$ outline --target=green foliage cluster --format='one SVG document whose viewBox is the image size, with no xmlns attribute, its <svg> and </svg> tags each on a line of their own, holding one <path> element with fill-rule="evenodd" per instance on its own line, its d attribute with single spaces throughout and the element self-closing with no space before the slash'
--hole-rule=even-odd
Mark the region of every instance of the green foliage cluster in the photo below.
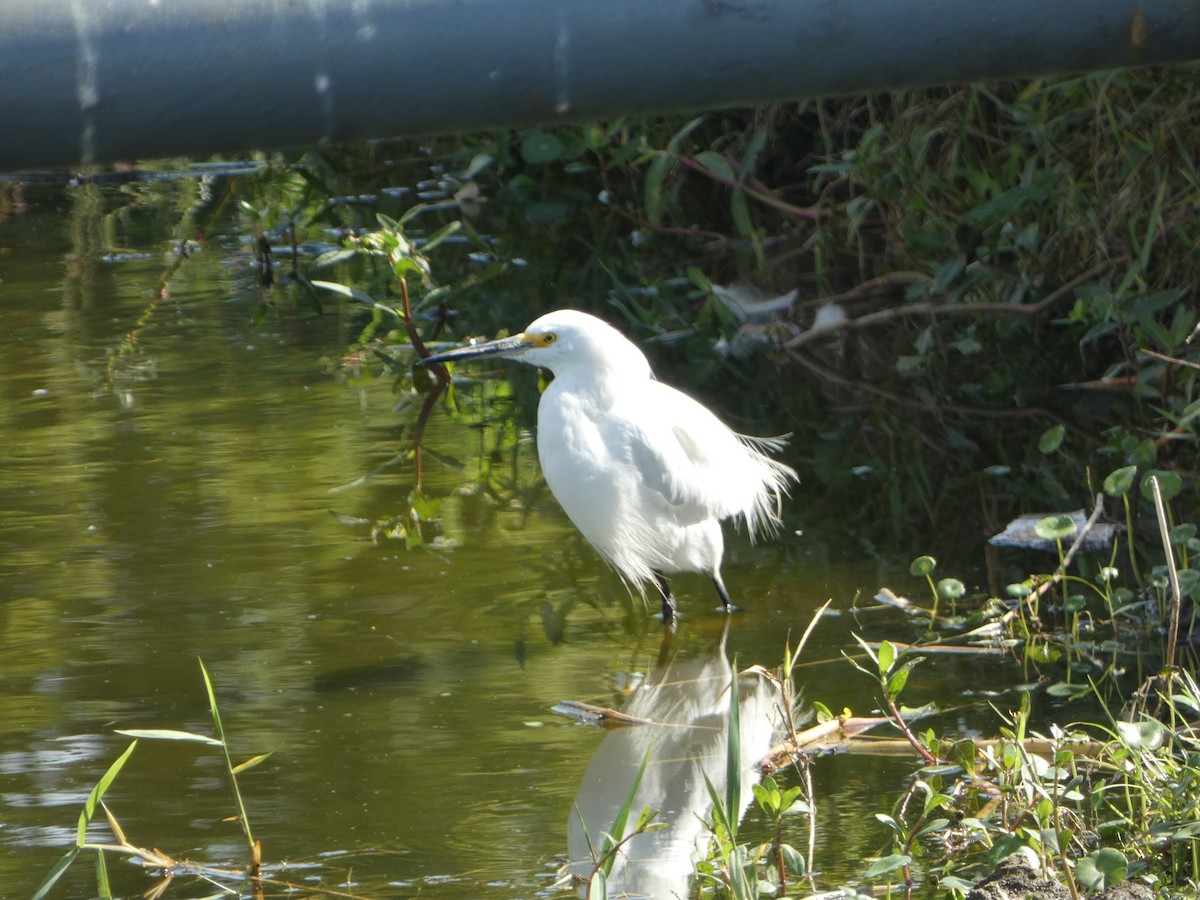
<svg viewBox="0 0 1200 900">
<path fill-rule="evenodd" d="M 898 704 L 912 671 L 922 660 L 885 641 L 875 650 L 860 641 L 866 662 L 854 666 L 879 683 L 880 696 L 889 716 L 927 764 L 917 771 L 908 789 L 876 818 L 889 829 L 889 846 L 866 868 L 865 878 L 912 886 L 927 878 L 949 891 L 962 894 L 1003 859 L 1023 847 L 1032 851 L 1042 871 L 1060 878 L 1075 897 L 1137 878 L 1164 897 L 1196 889 L 1200 858 L 1200 830 L 1196 825 L 1200 747 L 1193 722 L 1200 707 L 1200 688 L 1189 671 L 1171 670 L 1149 681 L 1141 698 L 1121 716 L 1100 724 L 1050 725 L 1047 735 L 1032 731 L 1030 693 L 1023 693 L 1019 708 L 1006 714 L 997 739 L 939 739 L 932 729 L 914 734 Z"/>
<path fill-rule="evenodd" d="M 1132 465 L 1193 475 L 1198 413 L 1195 285 L 1200 278 L 1198 243 L 1200 69 L 1166 70 L 1132 70 L 821 101 L 677 121 L 625 119 L 549 131 L 497 132 L 436 143 L 413 163 L 433 173 L 415 198 L 396 184 L 412 172 L 374 156 L 309 154 L 289 165 L 295 176 L 253 208 L 257 227 L 335 228 L 349 239 L 296 270 L 306 302 L 324 302 L 306 279 L 342 282 L 386 306 L 397 306 L 399 271 L 371 257 L 372 234 L 399 235 L 420 262 L 408 286 L 426 338 L 495 334 L 560 305 L 598 310 L 646 345 L 661 375 L 706 396 L 743 430 L 791 432 L 812 518 L 831 500 L 849 531 L 871 540 L 901 540 L 914 528 L 969 522 L 962 534 L 997 530 L 1022 508 L 1078 505 L 1088 470 Z M 375 348 L 391 334 L 409 342 L 397 319 L 376 307 L 354 350 Z M 743 318 L 746 297 L 787 297 L 792 303 L 770 315 Z M 712 351 L 720 338 L 739 352 L 723 356 Z"/>
</svg>

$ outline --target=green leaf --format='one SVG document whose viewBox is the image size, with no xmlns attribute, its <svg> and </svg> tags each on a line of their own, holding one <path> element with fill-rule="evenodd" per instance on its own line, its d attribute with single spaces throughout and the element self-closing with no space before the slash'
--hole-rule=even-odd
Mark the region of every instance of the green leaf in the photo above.
<svg viewBox="0 0 1200 900">
<path fill-rule="evenodd" d="M 714 787 L 706 771 L 702 768 L 701 770 L 709 797 L 713 805 L 713 816 L 714 824 L 724 830 L 727 836 L 731 833 L 728 820 L 724 806 L 724 801 L 718 796 Z"/>
<path fill-rule="evenodd" d="M 588 888 L 587 897 L 607 898 L 609 895 L 607 889 L 607 875 L 603 867 L 596 869 L 589 883 Z"/>
<path fill-rule="evenodd" d="M 887 693 L 890 699 L 894 700 L 902 693 L 911 672 L 916 665 L 923 661 L 923 658 L 914 658 L 905 663 L 890 676 L 886 687 Z"/>
<path fill-rule="evenodd" d="M 706 294 L 712 293 L 712 282 L 705 273 L 699 268 L 695 266 L 689 266 L 685 269 L 685 273 L 690 282 Z"/>
<path fill-rule="evenodd" d="M 223 728 L 213 686 L 207 670 L 202 661 L 200 661 L 200 666 L 210 708 L 210 712 L 218 738 L 218 744 L 222 746 L 226 746 Z"/>
<path fill-rule="evenodd" d="M 411 508 L 421 520 L 429 520 L 435 518 L 440 510 L 441 503 L 439 499 L 427 497 L 421 489 L 414 489 L 409 496 L 409 504 Z"/>
<path fill-rule="evenodd" d="M 1192 523 L 1181 523 L 1174 526 L 1170 529 L 1170 540 L 1172 544 L 1177 546 L 1182 545 L 1193 539 L 1197 536 L 1197 526 Z"/>
<path fill-rule="evenodd" d="M 783 792 L 779 804 L 779 810 L 780 814 L 788 812 L 794 805 L 802 792 L 802 787 L 796 786 Z"/>
<path fill-rule="evenodd" d="M 786 871 L 791 875 L 795 877 L 804 877 L 807 873 L 807 865 L 804 857 L 793 847 L 787 844 L 783 844 L 779 849 L 783 859 Z"/>
<path fill-rule="evenodd" d="M 695 155 L 694 160 L 705 169 L 729 181 L 737 181 L 734 170 L 726 158 L 721 154 L 715 151 L 705 151 Z"/>
<path fill-rule="evenodd" d="M 460 231 L 463 227 L 461 221 L 454 220 L 448 223 L 432 234 L 422 246 L 422 252 L 427 253 L 451 236 Z"/>
<path fill-rule="evenodd" d="M 869 879 L 888 874 L 909 865 L 913 860 L 910 856 L 903 854 L 892 854 L 886 857 L 876 860 L 869 865 L 864 873 L 864 877 Z"/>
<path fill-rule="evenodd" d="M 667 150 L 673 153 L 677 152 L 683 141 L 697 128 L 704 122 L 707 117 L 705 114 L 692 119 L 674 134 L 668 143 Z"/>
<path fill-rule="evenodd" d="M 1074 594 L 1069 596 L 1064 600 L 1063 607 L 1064 612 L 1071 614 L 1078 613 L 1084 610 L 1086 606 L 1086 600 L 1084 595 Z"/>
<path fill-rule="evenodd" d="M 736 831 L 741 808 L 741 781 L 742 777 L 740 711 L 740 689 L 736 662 L 730 664 L 729 704 L 726 741 L 726 795 L 727 813 L 731 827 L 728 833 L 731 841 L 736 843 Z"/>
<path fill-rule="evenodd" d="M 1141 483 L 1141 492 L 1144 497 L 1153 500 L 1153 490 L 1150 483 L 1152 477 L 1158 480 L 1160 493 L 1164 502 L 1168 502 L 1179 494 L 1182 489 L 1182 479 L 1176 472 L 1163 470 L 1155 470 L 1144 474 Z"/>
<path fill-rule="evenodd" d="M 1124 882 L 1128 872 L 1128 862 L 1124 854 L 1114 848 L 1102 848 L 1095 851 L 1087 857 L 1078 861 L 1074 875 L 1081 887 L 1090 892 L 1099 891 Z"/>
<path fill-rule="evenodd" d="M 1061 540 L 1074 534 L 1076 530 L 1075 522 L 1068 515 L 1059 514 L 1046 517 L 1038 521 L 1034 527 L 1035 534 L 1044 540 L 1051 541 Z"/>
<path fill-rule="evenodd" d="M 543 224 L 557 222 L 567 217 L 572 209 L 567 203 L 559 201 L 538 201 L 527 204 L 524 212 L 528 222 Z"/>
<path fill-rule="evenodd" d="M 900 833 L 901 830 L 899 825 L 895 818 L 889 815 L 882 813 L 875 813 L 874 816 L 877 820 L 884 824 L 896 833 Z"/>
<path fill-rule="evenodd" d="M 238 775 L 259 765 L 273 755 L 273 751 L 267 753 L 256 755 L 234 767 L 232 771 L 234 775 Z"/>
<path fill-rule="evenodd" d="M 33 895 L 32 900 L 44 900 L 54 886 L 78 856 L 80 850 L 79 846 L 74 846 L 67 851 L 49 871 Z"/>
<path fill-rule="evenodd" d="M 92 790 L 85 802 L 84 807 L 80 814 L 77 831 L 77 846 L 82 847 L 86 842 L 86 830 L 95 813 L 96 808 L 102 798 L 132 754 L 137 745 L 137 740 L 134 740 L 124 752 L 109 768 Z"/>
<path fill-rule="evenodd" d="M 338 248 L 322 253 L 313 260 L 310 266 L 310 270 L 330 268 L 353 259 L 357 256 L 359 251 L 354 248 Z"/>
<path fill-rule="evenodd" d="M 949 600 L 957 600 L 964 596 L 965 592 L 965 586 L 960 580 L 953 578 L 944 578 L 937 583 L 936 588 L 939 598 Z"/>
<path fill-rule="evenodd" d="M 955 875 L 945 875 L 939 879 L 939 887 L 944 890 L 953 891 L 964 894 L 970 892 L 974 886 L 974 882 L 967 880 Z"/>
<path fill-rule="evenodd" d="M 950 823 L 950 819 L 946 818 L 929 819 L 918 831 L 916 836 L 921 837 L 931 833 L 938 832 L 946 829 Z"/>
<path fill-rule="evenodd" d="M 1062 443 L 1065 436 L 1065 426 L 1060 424 L 1052 427 L 1044 432 L 1039 439 L 1038 447 L 1041 453 L 1048 455 L 1058 450 Z"/>
<path fill-rule="evenodd" d="M 643 807 L 634 828 L 634 833 L 640 833 L 649 830 L 656 830 L 668 827 L 668 823 L 655 823 L 654 821 L 658 815 L 658 811 L 647 805 Z"/>
<path fill-rule="evenodd" d="M 1165 732 L 1164 726 L 1159 722 L 1147 720 L 1133 723 L 1121 721 L 1117 722 L 1117 729 L 1121 739 L 1130 749 L 1137 751 L 1155 750 L 1162 745 Z"/>
<path fill-rule="evenodd" d="M 197 742 L 212 746 L 222 746 L 220 741 L 208 736 L 195 733 L 168 729 L 117 729 L 116 733 L 135 738 L 144 739 L 178 741 Z"/>
<path fill-rule="evenodd" d="M 395 310 L 382 304 L 377 303 L 370 295 L 358 289 L 338 283 L 316 280 L 309 282 L 313 287 L 345 296 L 372 307 L 380 309 L 396 315 Z"/>
<path fill-rule="evenodd" d="M 1063 682 L 1058 682 L 1047 687 L 1047 694 L 1054 697 L 1063 698 L 1069 698 L 1076 697 L 1088 692 L 1091 689 L 1086 685 L 1070 684 Z"/>
<path fill-rule="evenodd" d="M 1121 496 L 1127 493 L 1132 486 L 1137 472 L 1137 466 L 1132 465 L 1123 467 L 1112 472 L 1104 479 L 1103 486 L 1105 493 L 1111 496 Z"/>
<path fill-rule="evenodd" d="M 919 577 L 925 577 L 930 576 L 936 567 L 936 560 L 931 556 L 925 555 L 914 559 L 910 566 L 909 570 L 911 575 Z"/>
<path fill-rule="evenodd" d="M 644 181 L 644 202 L 647 218 L 652 225 L 660 225 L 664 217 L 666 202 L 666 195 L 664 184 L 667 175 L 674 163 L 673 157 L 666 153 L 658 153 L 648 167 Z"/>
<path fill-rule="evenodd" d="M 887 674 L 892 668 L 896 658 L 896 651 L 895 646 L 890 642 L 885 640 L 880 643 L 878 654 L 878 665 L 880 674 Z"/>
<path fill-rule="evenodd" d="M 754 232 L 753 220 L 750 214 L 747 198 L 744 190 L 734 189 L 730 203 L 731 216 L 737 233 L 743 237 L 749 238 L 753 236 Z"/>
<path fill-rule="evenodd" d="M 95 856 L 95 864 L 97 891 L 98 900 L 112 900 L 112 890 L 109 882 L 105 856 L 103 850 L 97 850 Z"/>
<path fill-rule="evenodd" d="M 1183 841 L 1192 840 L 1200 836 L 1200 822 L 1191 822 L 1179 828 L 1174 829 L 1170 831 L 1170 836 L 1173 841 Z"/>
<path fill-rule="evenodd" d="M 608 833 L 605 838 L 600 853 L 600 858 L 603 862 L 600 868 L 606 876 L 610 874 L 616 859 L 616 854 L 609 852 L 616 847 L 623 838 L 629 816 L 636 795 L 644 776 L 653 747 L 648 745 L 640 766 L 632 781 L 622 806 L 619 810 Z"/>
<path fill-rule="evenodd" d="M 1034 662 L 1045 663 L 1049 663 L 1057 661 L 1062 655 L 1060 650 L 1047 643 L 1041 643 L 1028 646 L 1025 654 L 1027 659 Z"/>
<path fill-rule="evenodd" d="M 561 140 L 552 133 L 541 131 L 535 131 L 526 135 L 522 141 L 520 149 L 521 156 L 526 162 L 537 165 L 549 164 L 558 160 L 563 155 L 565 148 Z"/>
</svg>

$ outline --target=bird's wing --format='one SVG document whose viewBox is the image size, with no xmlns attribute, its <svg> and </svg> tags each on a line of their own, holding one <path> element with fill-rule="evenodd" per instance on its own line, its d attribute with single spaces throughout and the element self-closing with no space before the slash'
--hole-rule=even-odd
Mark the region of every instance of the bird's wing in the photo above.
<svg viewBox="0 0 1200 900">
<path fill-rule="evenodd" d="M 777 499 L 795 477 L 794 471 L 763 453 L 777 450 L 783 441 L 746 439 L 734 433 L 703 405 L 671 387 L 658 382 L 650 382 L 617 413 L 629 457 L 643 485 L 659 496 L 682 519 L 742 517 L 753 533 L 770 529 L 778 522 Z"/>
<path fill-rule="evenodd" d="M 620 416 L 628 452 L 643 485 L 657 494 L 681 516 L 698 520 L 712 517 L 721 518 L 741 512 L 748 499 L 730 488 L 728 464 L 736 464 L 745 452 L 737 438 L 705 407 L 691 398 L 660 382 L 649 382 L 638 400 Z"/>
</svg>

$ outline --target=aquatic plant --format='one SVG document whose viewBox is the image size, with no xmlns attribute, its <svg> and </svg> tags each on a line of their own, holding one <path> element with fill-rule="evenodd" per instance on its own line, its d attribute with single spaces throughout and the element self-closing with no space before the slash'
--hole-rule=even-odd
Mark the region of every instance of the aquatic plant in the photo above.
<svg viewBox="0 0 1200 900">
<path fill-rule="evenodd" d="M 216 737 L 172 729 L 118 729 L 116 733 L 134 738 L 127 748 L 110 766 L 90 792 L 79 815 L 75 845 L 68 849 L 46 875 L 34 895 L 34 900 L 50 896 L 54 887 L 85 850 L 94 853 L 97 897 L 112 898 L 105 853 L 110 853 L 128 858 L 145 868 L 157 871 L 162 879 L 154 891 L 157 897 L 177 877 L 191 877 L 215 884 L 253 882 L 259 879 L 262 862 L 262 847 L 252 834 L 238 776 L 266 760 L 271 753 L 259 754 L 235 766 L 221 720 L 216 694 L 207 670 L 201 660 L 200 666 Z M 233 818 L 238 823 L 247 844 L 247 864 L 240 872 L 173 858 L 157 849 L 148 850 L 129 841 L 117 818 L 103 799 L 129 761 L 138 745 L 139 740 L 152 740 L 196 743 L 220 749 L 238 812 Z M 102 811 L 112 836 L 112 842 L 90 840 L 87 832 Z"/>
</svg>

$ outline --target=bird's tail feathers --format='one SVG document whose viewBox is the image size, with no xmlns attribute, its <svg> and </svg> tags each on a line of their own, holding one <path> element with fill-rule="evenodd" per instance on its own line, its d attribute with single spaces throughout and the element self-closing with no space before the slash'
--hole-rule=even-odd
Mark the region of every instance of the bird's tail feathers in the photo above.
<svg viewBox="0 0 1200 900">
<path fill-rule="evenodd" d="M 745 511 L 744 516 L 748 533 L 753 542 L 762 537 L 771 537 L 777 534 L 782 526 L 782 502 L 784 497 L 790 495 L 790 485 L 799 479 L 791 467 L 773 460 L 768 460 L 766 466 L 768 472 L 761 489 L 756 495 L 752 503 Z"/>
<path fill-rule="evenodd" d="M 793 468 L 771 457 L 767 453 L 777 453 L 785 447 L 791 434 L 767 438 L 738 435 L 739 439 L 751 450 L 758 467 L 757 476 L 759 483 L 752 500 L 741 513 L 752 541 L 777 534 L 782 526 L 782 502 L 784 497 L 790 495 L 790 486 L 800 479 Z"/>
<path fill-rule="evenodd" d="M 780 452 L 786 447 L 792 436 L 790 432 L 786 434 L 768 437 L 746 435 L 735 432 L 735 436 L 745 445 L 757 452 L 763 454 L 775 454 Z"/>
</svg>

